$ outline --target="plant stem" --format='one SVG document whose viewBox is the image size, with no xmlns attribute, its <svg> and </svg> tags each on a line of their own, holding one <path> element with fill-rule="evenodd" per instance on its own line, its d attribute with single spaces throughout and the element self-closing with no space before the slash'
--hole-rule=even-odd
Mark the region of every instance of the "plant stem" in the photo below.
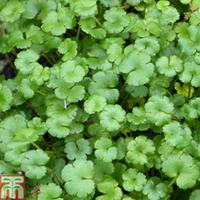
<svg viewBox="0 0 200 200">
<path fill-rule="evenodd" d="M 171 186 L 176 182 L 176 178 L 173 178 L 169 184 L 169 186 Z"/>
<path fill-rule="evenodd" d="M 77 42 L 79 40 L 80 32 L 80 25 L 78 25 L 78 28 L 76 38 Z"/>
<path fill-rule="evenodd" d="M 37 91 L 35 92 L 44 96 L 47 95 L 41 91 L 37 90 L 39 91 Z"/>
<path fill-rule="evenodd" d="M 96 18 L 94 18 L 97 24 L 101 27 L 103 27 L 103 26 L 100 21 Z"/>
<path fill-rule="evenodd" d="M 34 142 L 30 143 L 36 148 L 38 149 L 42 149 Z"/>
<path fill-rule="evenodd" d="M 49 63 L 52 65 L 53 65 L 53 60 L 52 62 L 50 58 L 49 60 L 49 57 L 44 54 L 42 55 L 48 62 Z"/>
<path fill-rule="evenodd" d="M 190 99 L 191 91 L 191 84 L 189 84 L 188 93 L 188 99 Z"/>
</svg>

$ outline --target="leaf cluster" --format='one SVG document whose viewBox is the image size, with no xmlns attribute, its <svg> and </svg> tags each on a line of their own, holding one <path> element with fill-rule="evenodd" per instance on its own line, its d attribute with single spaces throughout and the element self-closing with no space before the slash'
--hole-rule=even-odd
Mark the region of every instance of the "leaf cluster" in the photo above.
<svg viewBox="0 0 200 200">
<path fill-rule="evenodd" d="M 186 198 L 192 200 L 200 200 L 200 139 L 199 134 L 200 124 L 199 120 L 200 112 L 200 0 L 34 0 L 0 0 L 0 7 L 0 173 L 12 173 L 18 170 L 24 171 L 27 178 L 27 200 L 147 200 L 172 200 L 181 199 L 180 193 L 184 193 Z M 38 193 L 34 193 L 35 188 L 39 188 Z"/>
</svg>

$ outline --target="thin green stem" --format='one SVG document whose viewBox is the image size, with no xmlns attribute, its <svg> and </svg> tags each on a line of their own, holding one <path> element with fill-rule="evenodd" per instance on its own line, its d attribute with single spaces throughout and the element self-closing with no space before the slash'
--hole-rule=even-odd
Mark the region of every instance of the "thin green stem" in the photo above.
<svg viewBox="0 0 200 200">
<path fill-rule="evenodd" d="M 79 40 L 80 32 L 80 25 L 78 25 L 78 28 L 76 38 L 77 42 Z"/>
<path fill-rule="evenodd" d="M 100 21 L 96 18 L 94 18 L 97 24 L 101 27 L 103 27 L 103 26 Z"/>
<path fill-rule="evenodd" d="M 190 99 L 191 93 L 191 84 L 189 84 L 188 93 L 188 99 Z"/>
<path fill-rule="evenodd" d="M 127 132 L 123 132 L 123 133 L 127 139 L 128 137 L 129 139 L 129 134 L 128 136 Z"/>
<path fill-rule="evenodd" d="M 173 178 L 169 184 L 169 186 L 171 186 L 176 182 L 176 178 Z"/>
<path fill-rule="evenodd" d="M 35 92 L 44 96 L 47 95 L 41 91 L 38 90 Z"/>
<path fill-rule="evenodd" d="M 47 56 L 44 54 L 42 55 L 48 62 L 49 63 L 52 65 L 53 65 L 53 61 Z"/>
<path fill-rule="evenodd" d="M 34 142 L 30 143 L 36 148 L 38 149 L 42 149 Z"/>
</svg>

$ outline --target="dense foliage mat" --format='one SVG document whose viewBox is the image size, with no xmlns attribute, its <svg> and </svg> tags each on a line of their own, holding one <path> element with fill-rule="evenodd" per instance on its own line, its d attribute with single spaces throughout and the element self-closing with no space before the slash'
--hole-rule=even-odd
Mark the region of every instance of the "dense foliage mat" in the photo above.
<svg viewBox="0 0 200 200">
<path fill-rule="evenodd" d="M 20 170 L 24 171 L 27 178 L 27 200 L 136 200 L 156 200 L 179 199 L 200 200 L 200 192 L 200 83 L 200 0 L 194 0 L 75 0 L 0 0 L 0 7 L 0 73 L 0 173 L 14 173 Z"/>
</svg>

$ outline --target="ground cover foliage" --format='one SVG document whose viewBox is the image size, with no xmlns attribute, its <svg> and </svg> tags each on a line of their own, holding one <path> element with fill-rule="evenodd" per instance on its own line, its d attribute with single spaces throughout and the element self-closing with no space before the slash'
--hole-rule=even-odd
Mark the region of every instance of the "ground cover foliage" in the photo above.
<svg viewBox="0 0 200 200">
<path fill-rule="evenodd" d="M 93 200 L 158 200 L 179 199 L 200 200 L 200 194 L 200 134 L 200 118 L 200 0 L 195 0 L 86 0 L 0 0 L 0 59 L 0 172 L 5 173 L 13 173 L 19 170 L 23 170 L 27 178 L 27 200 Z"/>
</svg>

